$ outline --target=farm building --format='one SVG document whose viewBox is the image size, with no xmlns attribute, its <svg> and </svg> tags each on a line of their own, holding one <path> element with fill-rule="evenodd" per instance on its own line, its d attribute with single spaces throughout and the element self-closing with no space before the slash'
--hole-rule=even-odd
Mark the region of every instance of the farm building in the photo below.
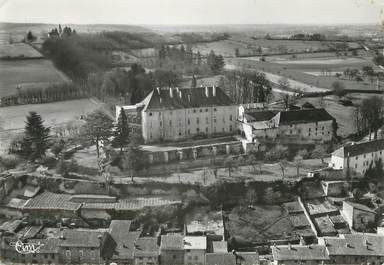
<svg viewBox="0 0 384 265">
<path fill-rule="evenodd" d="M 356 173 L 364 175 L 368 168 L 376 162 L 376 161 L 384 159 L 384 138 L 379 140 L 369 141 L 368 142 L 354 143 L 344 146 L 338 149 L 332 153 L 331 162 L 332 168 L 337 169 L 347 169 Z"/>
<path fill-rule="evenodd" d="M 330 260 L 325 246 L 312 245 L 307 246 L 295 245 L 286 245 L 282 246 L 271 246 L 273 259 L 273 264 L 276 265 L 285 264 L 283 265 L 306 264 L 314 265 L 323 264 Z"/>
<path fill-rule="evenodd" d="M 356 230 L 360 231 L 364 231 L 369 228 L 374 224 L 376 216 L 376 212 L 368 207 L 362 204 L 345 201 L 343 203 L 343 207 L 342 211 L 350 227 Z"/>
<path fill-rule="evenodd" d="M 142 135 L 146 143 L 181 140 L 191 138 L 195 136 L 208 136 L 210 137 L 235 134 L 235 128 L 238 108 L 226 94 L 218 87 L 181 88 L 177 88 L 155 89 L 140 103 L 133 106 L 116 106 L 116 121 L 121 108 L 127 109 L 131 112 L 137 112 L 141 119 L 141 123 Z"/>
<path fill-rule="evenodd" d="M 247 111 L 239 118 L 239 129 L 243 137 L 244 137 L 251 142 L 275 142 L 276 140 L 285 141 L 288 143 L 303 142 L 313 143 L 322 142 L 328 142 L 332 140 L 334 132 L 334 127 L 335 119 L 324 109 L 304 109 L 302 110 L 274 111 L 269 110 L 265 111 Z"/>
</svg>

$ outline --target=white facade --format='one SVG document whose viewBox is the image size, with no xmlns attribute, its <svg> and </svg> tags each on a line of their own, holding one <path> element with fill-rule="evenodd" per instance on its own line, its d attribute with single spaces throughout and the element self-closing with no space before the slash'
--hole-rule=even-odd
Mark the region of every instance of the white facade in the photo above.
<svg viewBox="0 0 384 265">
<path fill-rule="evenodd" d="M 356 144 L 349 146 L 343 147 L 337 150 L 332 154 L 331 161 L 331 167 L 334 169 L 348 169 L 352 170 L 357 173 L 361 174 L 365 174 L 366 170 L 370 167 L 371 163 L 374 167 L 376 161 L 380 159 L 384 162 L 384 151 L 380 148 L 379 144 L 375 146 L 375 149 L 371 150 L 367 150 L 360 145 L 370 144 L 370 142 L 366 143 Z M 348 148 L 358 148 L 363 151 L 356 153 L 354 152 L 348 152 Z M 347 148 L 345 151 L 344 148 Z M 366 150 L 365 152 L 362 150 Z M 382 150 L 376 150 L 380 149 Z"/>
<path fill-rule="evenodd" d="M 202 236 L 188 236 L 184 237 L 184 265 L 204 265 L 205 263 L 205 255 L 207 247 L 207 241 L 206 237 Z"/>
<path fill-rule="evenodd" d="M 158 110 L 160 111 L 151 110 L 142 112 L 142 129 L 143 137 L 146 143 L 165 141 L 174 141 L 190 138 L 197 135 L 204 135 L 211 136 L 217 134 L 235 134 L 236 130 L 237 108 L 234 104 L 233 106 L 218 106 L 194 108 L 170 110 Z"/>
<path fill-rule="evenodd" d="M 310 119 L 306 120 L 294 119 L 282 122 L 280 119 L 282 112 L 278 112 L 272 119 L 253 121 L 251 117 L 249 121 L 244 113 L 239 121 L 238 129 L 242 132 L 243 137 L 252 142 L 259 141 L 269 141 L 280 140 L 288 142 L 303 142 L 307 141 L 314 142 L 330 142 L 333 137 L 333 125 L 334 121 L 332 119 L 321 121 L 316 121 L 316 115 L 311 121 Z M 302 112 L 302 116 L 306 115 L 307 110 L 298 110 L 290 113 L 298 112 Z M 320 109 L 320 115 L 322 114 Z"/>
</svg>

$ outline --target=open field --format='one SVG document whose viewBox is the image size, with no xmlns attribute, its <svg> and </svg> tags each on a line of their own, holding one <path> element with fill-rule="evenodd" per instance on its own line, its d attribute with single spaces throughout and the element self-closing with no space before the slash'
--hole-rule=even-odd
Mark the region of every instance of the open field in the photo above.
<svg viewBox="0 0 384 265">
<path fill-rule="evenodd" d="M 35 111 L 42 116 L 45 125 L 54 128 L 64 126 L 69 123 L 79 121 L 80 116 L 90 112 L 100 107 L 100 103 L 91 99 L 82 99 L 78 100 L 64 101 L 59 102 L 43 104 L 24 105 L 5 107 L 0 108 L 0 152 L 5 150 L 13 137 L 24 128 L 26 116 L 27 116 L 29 111 Z"/>
<path fill-rule="evenodd" d="M 226 60 L 226 67 L 230 69 L 245 69 L 259 71 L 269 73 L 275 75 L 283 76 L 289 79 L 306 84 L 313 87 L 331 89 L 334 81 L 342 81 L 345 85 L 347 89 L 376 89 L 375 83 L 371 83 L 368 79 L 358 82 L 353 80 L 349 80 L 344 77 L 338 78 L 334 75 L 323 75 L 319 74 L 326 70 L 330 72 L 343 72 L 346 68 L 360 69 L 364 66 L 372 66 L 376 71 L 377 69 L 369 58 L 352 57 L 342 58 L 332 58 L 327 57 L 320 59 L 309 59 L 301 60 L 304 64 L 296 63 L 293 64 L 285 62 L 300 61 L 300 60 L 283 61 L 286 63 L 276 63 L 269 59 L 267 62 L 262 62 L 254 58 L 234 58 Z"/>
<path fill-rule="evenodd" d="M 15 94 L 17 86 L 21 86 L 21 89 L 43 88 L 53 84 L 56 84 L 70 81 L 64 74 L 55 68 L 51 61 L 43 59 L 32 59 L 29 60 L 0 61 L 0 97 Z"/>
<path fill-rule="evenodd" d="M 53 103 L 27 105 L 4 107 L 0 108 L 0 115 L 3 122 L 2 128 L 5 130 L 14 130 L 24 128 L 25 117 L 27 116 L 29 111 L 34 111 L 41 115 L 47 126 L 55 127 L 80 118 L 81 115 L 84 115 L 93 111 L 100 107 L 100 103 L 92 99 L 81 99 L 77 100 L 62 101 Z"/>
<path fill-rule="evenodd" d="M 28 45 L 24 43 L 17 43 L 13 44 L 6 44 L 0 45 L 0 58 L 38 58 L 43 57 L 39 52 L 29 45 Z"/>
<path fill-rule="evenodd" d="M 263 54 L 297 53 L 307 52 L 309 53 L 329 50 L 334 44 L 334 42 L 322 41 L 313 41 L 291 40 L 255 39 L 243 35 L 235 36 L 226 40 L 207 43 L 199 43 L 192 45 L 192 48 L 204 55 L 208 54 L 212 49 L 216 54 L 220 54 L 226 57 L 235 57 L 235 50 L 238 49 L 240 56 L 250 56 L 259 55 L 261 50 Z M 350 48 L 360 48 L 359 43 L 348 43 Z"/>
</svg>

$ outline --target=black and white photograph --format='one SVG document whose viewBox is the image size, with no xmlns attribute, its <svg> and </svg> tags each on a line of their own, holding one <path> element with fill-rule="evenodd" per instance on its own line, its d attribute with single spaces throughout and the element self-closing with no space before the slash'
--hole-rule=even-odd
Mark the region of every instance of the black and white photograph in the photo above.
<svg viewBox="0 0 384 265">
<path fill-rule="evenodd" d="M 0 265 L 344 265 L 384 265 L 384 0 L 0 0 Z"/>
</svg>

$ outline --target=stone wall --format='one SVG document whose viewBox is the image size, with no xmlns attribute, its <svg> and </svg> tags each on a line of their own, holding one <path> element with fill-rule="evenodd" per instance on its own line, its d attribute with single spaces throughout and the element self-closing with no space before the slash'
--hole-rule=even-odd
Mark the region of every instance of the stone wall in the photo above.
<svg viewBox="0 0 384 265">
<path fill-rule="evenodd" d="M 216 156 L 221 155 L 234 155 L 243 154 L 244 150 L 242 142 L 238 141 L 231 141 L 233 142 L 219 143 L 208 145 L 194 146 L 190 147 L 176 148 L 172 150 L 152 152 L 147 152 L 148 160 L 150 164 L 156 164 L 172 162 L 188 160 L 195 160 L 199 158 L 206 157 Z"/>
</svg>

